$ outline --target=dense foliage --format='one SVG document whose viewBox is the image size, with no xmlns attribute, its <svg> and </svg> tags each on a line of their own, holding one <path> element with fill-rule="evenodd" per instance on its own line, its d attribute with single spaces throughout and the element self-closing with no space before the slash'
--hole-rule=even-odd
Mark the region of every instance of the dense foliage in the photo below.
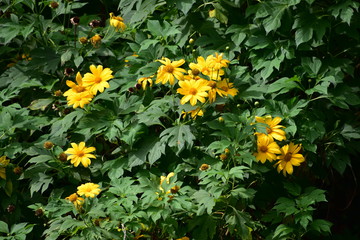
<svg viewBox="0 0 360 240">
<path fill-rule="evenodd" d="M 220 239 L 345 239 L 356 239 L 359 233 L 349 224 L 358 207 L 353 204 L 358 199 L 357 186 L 360 130 L 360 83 L 360 25 L 359 2 L 349 0 L 271 0 L 255 1 L 233 0 L 196 1 L 188 0 L 110 0 L 96 1 L 62 0 L 53 1 L 17 0 L 2 0 L 0 6 L 0 239 Z"/>
</svg>

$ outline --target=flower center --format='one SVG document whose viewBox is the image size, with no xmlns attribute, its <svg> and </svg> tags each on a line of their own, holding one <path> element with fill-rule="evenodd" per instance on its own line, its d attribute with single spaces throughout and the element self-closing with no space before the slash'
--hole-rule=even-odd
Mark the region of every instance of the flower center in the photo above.
<svg viewBox="0 0 360 240">
<path fill-rule="evenodd" d="M 220 88 L 225 91 L 226 92 L 227 92 L 229 88 L 227 86 L 224 86 Z"/>
<path fill-rule="evenodd" d="M 100 78 L 99 76 L 95 78 L 94 82 L 96 83 L 100 83 L 102 81 L 101 76 Z"/>
<path fill-rule="evenodd" d="M 192 71 L 191 71 L 194 76 L 196 76 L 201 72 L 197 69 L 192 69 Z"/>
<path fill-rule="evenodd" d="M 78 93 L 82 92 L 86 89 L 85 88 L 81 86 L 78 86 L 74 87 L 74 90 Z"/>
<path fill-rule="evenodd" d="M 268 149 L 267 146 L 261 146 L 259 149 L 260 151 L 265 153 L 265 151 L 266 153 Z"/>
<path fill-rule="evenodd" d="M 290 152 L 286 153 L 286 154 L 284 158 L 284 161 L 289 162 L 290 161 L 292 157 L 292 154 L 293 153 Z"/>
<path fill-rule="evenodd" d="M 190 88 L 189 93 L 191 95 L 196 95 L 197 93 L 197 89 L 195 88 Z"/>
<path fill-rule="evenodd" d="M 167 65 L 164 67 L 164 71 L 169 73 L 173 73 L 174 69 L 175 68 L 171 65 Z"/>
<path fill-rule="evenodd" d="M 78 151 L 77 154 L 78 157 L 82 157 L 86 154 L 82 151 Z"/>
<path fill-rule="evenodd" d="M 215 88 L 216 86 L 216 82 L 209 82 L 208 85 L 209 86 L 212 88 Z"/>
<path fill-rule="evenodd" d="M 268 134 L 272 133 L 272 129 L 270 128 L 266 128 L 266 130 Z"/>
</svg>

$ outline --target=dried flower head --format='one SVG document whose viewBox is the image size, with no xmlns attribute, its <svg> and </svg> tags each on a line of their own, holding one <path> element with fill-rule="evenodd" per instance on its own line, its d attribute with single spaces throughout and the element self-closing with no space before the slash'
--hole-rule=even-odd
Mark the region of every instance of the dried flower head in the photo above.
<svg viewBox="0 0 360 240">
<path fill-rule="evenodd" d="M 71 24 L 73 24 L 75 26 L 79 25 L 80 21 L 80 18 L 77 16 L 74 17 L 70 19 Z"/>
</svg>

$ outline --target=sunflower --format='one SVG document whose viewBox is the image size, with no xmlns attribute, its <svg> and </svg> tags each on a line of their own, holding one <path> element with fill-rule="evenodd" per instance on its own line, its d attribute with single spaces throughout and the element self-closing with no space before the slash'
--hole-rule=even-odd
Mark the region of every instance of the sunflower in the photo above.
<svg viewBox="0 0 360 240">
<path fill-rule="evenodd" d="M 268 126 L 267 128 L 266 126 L 267 135 L 279 141 L 286 140 L 285 131 L 280 128 L 285 128 L 285 127 L 281 125 L 277 125 L 283 120 L 279 117 L 275 117 L 273 120 L 271 116 L 259 117 L 256 116 L 255 118 L 256 122 L 261 123 L 267 124 Z M 255 133 L 258 135 L 264 134 L 262 133 Z"/>
<path fill-rule="evenodd" d="M 286 173 L 291 174 L 293 173 L 293 166 L 300 166 L 301 163 L 305 161 L 305 159 L 303 155 L 298 152 L 301 150 L 301 144 L 295 144 L 291 142 L 290 143 L 290 144 L 284 146 L 280 149 L 281 153 L 281 155 L 277 157 L 278 162 L 273 166 L 277 166 L 277 170 L 278 172 L 282 171 L 284 176 L 286 176 Z"/>
<path fill-rule="evenodd" d="M 70 89 L 66 91 L 63 95 L 63 96 L 67 97 L 74 94 L 80 93 L 88 90 L 87 89 L 84 85 L 83 87 L 82 77 L 79 71 L 76 75 L 76 83 L 72 81 L 68 80 L 66 81 L 66 85 L 71 88 Z"/>
<path fill-rule="evenodd" d="M 68 200 L 73 203 L 76 208 L 80 208 L 81 206 L 81 204 L 82 206 L 84 202 L 84 198 L 78 196 L 77 193 L 74 193 L 64 199 Z"/>
<path fill-rule="evenodd" d="M 228 82 L 228 79 L 225 79 L 219 82 L 217 82 L 217 85 L 216 85 L 218 89 L 221 89 L 224 93 L 224 95 L 229 95 L 233 96 L 233 97 L 237 95 L 238 91 L 237 89 L 233 87 L 233 83 Z"/>
<path fill-rule="evenodd" d="M 90 157 L 91 158 L 97 158 L 92 154 L 89 153 L 92 152 L 96 150 L 94 147 L 85 147 L 85 142 L 80 142 L 79 144 L 73 143 L 71 143 L 72 148 L 68 148 L 65 152 L 65 153 L 71 155 L 69 156 L 68 156 L 67 160 L 71 160 L 71 162 L 76 168 L 81 162 L 84 167 L 88 167 L 91 163 Z"/>
<path fill-rule="evenodd" d="M 116 16 L 115 17 L 113 13 L 110 13 L 110 25 L 116 28 L 116 30 L 117 32 L 120 28 L 122 32 L 123 31 L 124 31 L 126 27 L 126 26 L 123 21 L 124 21 L 122 17 Z"/>
<path fill-rule="evenodd" d="M 69 106 L 73 105 L 73 107 L 74 109 L 80 106 L 82 108 L 84 108 L 84 105 L 89 104 L 91 101 L 93 97 L 93 94 L 89 91 L 84 91 L 86 92 L 82 92 L 70 95 L 67 97 L 68 103 Z"/>
<path fill-rule="evenodd" d="M 209 66 L 214 69 L 220 69 L 224 67 L 226 68 L 230 62 L 229 60 L 225 59 L 223 59 L 223 53 L 220 54 L 216 53 L 215 52 L 215 56 L 211 55 L 209 57 Z"/>
<path fill-rule="evenodd" d="M 257 161 L 261 161 L 263 164 L 267 160 L 271 161 L 276 160 L 277 157 L 276 154 L 280 154 L 281 152 L 279 147 L 277 143 L 271 138 L 264 134 L 263 135 L 259 135 L 257 139 L 257 153 L 254 153 L 254 157 L 255 156 Z"/>
<path fill-rule="evenodd" d="M 103 65 L 99 65 L 96 67 L 95 65 L 91 65 L 90 68 L 91 73 L 86 73 L 83 78 L 82 80 L 83 82 L 83 86 L 88 87 L 91 92 L 92 92 L 95 96 L 98 91 L 103 92 L 105 88 L 109 88 L 110 86 L 108 82 L 107 81 L 113 78 L 113 75 L 111 75 L 113 71 L 108 68 L 103 69 Z"/>
<path fill-rule="evenodd" d="M 168 82 L 172 85 L 176 84 L 175 83 L 175 78 L 179 80 L 183 80 L 183 73 L 187 72 L 184 68 L 178 68 L 185 63 L 185 59 L 181 59 L 177 61 L 171 61 L 171 60 L 167 58 L 163 58 L 162 60 L 156 60 L 164 64 L 160 66 L 157 72 L 156 84 L 160 83 L 165 84 Z"/>
<path fill-rule="evenodd" d="M 200 73 L 204 74 L 205 75 L 210 75 L 211 71 L 211 68 L 209 67 L 209 63 L 208 61 L 203 58 L 205 57 L 199 56 L 197 59 L 197 63 L 190 63 L 189 65 L 190 69 L 191 69 L 194 75 L 198 75 Z M 194 73 L 198 73 L 196 74 L 194 74 Z"/>
<path fill-rule="evenodd" d="M 199 101 L 203 103 L 205 102 L 205 97 L 209 96 L 208 95 L 207 91 L 211 89 L 211 87 L 207 86 L 207 81 L 205 80 L 186 80 L 178 82 L 181 88 L 177 88 L 177 92 L 185 96 L 179 101 L 182 105 L 189 101 L 192 106 L 193 106 Z"/>
<path fill-rule="evenodd" d="M 5 179 L 6 179 L 6 166 L 9 164 L 10 160 L 5 158 L 7 157 L 6 156 L 2 156 L 1 158 L 0 156 L 0 178 Z"/>
<path fill-rule="evenodd" d="M 85 183 L 87 184 L 83 184 L 77 187 L 77 193 L 78 195 L 93 198 L 98 195 L 101 191 L 100 186 L 98 184 L 90 183 Z"/>
</svg>

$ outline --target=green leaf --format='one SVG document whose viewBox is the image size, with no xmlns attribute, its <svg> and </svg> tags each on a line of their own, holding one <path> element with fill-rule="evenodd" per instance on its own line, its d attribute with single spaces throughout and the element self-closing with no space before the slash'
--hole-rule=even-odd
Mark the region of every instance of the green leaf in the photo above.
<svg viewBox="0 0 360 240">
<path fill-rule="evenodd" d="M 188 226 L 189 226 L 189 230 L 192 234 L 192 238 L 195 240 L 204 240 L 213 239 L 214 236 L 216 232 L 216 222 L 214 218 L 213 220 L 213 217 L 209 215 L 201 215 L 203 216 L 196 217 L 192 220 L 190 220 Z"/>
<path fill-rule="evenodd" d="M 9 24 L 2 24 L 1 28 L 0 29 L 0 43 L 6 45 L 12 41 L 17 35 L 19 35 L 22 29 L 22 27 L 16 24 L 12 23 L 7 23 Z"/>
<path fill-rule="evenodd" d="M 31 110 L 39 110 L 44 111 L 48 105 L 52 103 L 54 100 L 51 98 L 45 98 L 43 99 L 39 99 L 35 100 L 30 103 L 29 108 Z"/>
<path fill-rule="evenodd" d="M 0 221 L 0 232 L 3 233 L 9 233 L 9 231 L 7 223 L 6 223 L 2 221 Z"/>
<path fill-rule="evenodd" d="M 331 229 L 330 229 L 333 224 L 331 222 L 321 219 L 315 219 L 310 225 L 310 229 L 312 229 L 320 233 L 322 232 L 327 233 L 331 233 Z"/>
<path fill-rule="evenodd" d="M 152 165 L 158 160 L 159 160 L 161 156 L 165 154 L 165 150 L 166 146 L 164 143 L 159 141 L 160 142 L 155 143 L 155 144 L 151 150 L 149 151 L 148 158 L 149 164 Z"/>
<path fill-rule="evenodd" d="M 242 180 L 244 180 L 244 170 L 250 169 L 248 167 L 244 166 L 239 166 L 231 168 L 229 172 L 229 176 L 232 177 L 238 178 Z"/>
<path fill-rule="evenodd" d="M 192 199 L 198 203 L 198 207 L 197 214 L 198 216 L 203 215 L 203 214 L 206 209 L 207 214 L 209 214 L 209 216 L 212 212 L 212 210 L 215 205 L 215 199 L 210 193 L 206 191 L 201 189 L 193 194 L 191 197 Z"/>
<path fill-rule="evenodd" d="M 239 188 L 234 189 L 231 191 L 231 195 L 235 196 L 233 197 L 238 197 L 244 199 L 252 199 L 255 195 L 256 191 L 255 190 L 250 188 L 246 189 L 246 188 L 241 187 Z"/>
<path fill-rule="evenodd" d="M 348 124 L 344 124 L 344 126 L 341 132 L 340 133 L 342 136 L 348 140 L 353 139 L 360 139 L 360 128 L 355 128 L 352 126 Z"/>
<path fill-rule="evenodd" d="M 160 135 L 161 141 L 165 143 L 170 147 L 173 147 L 177 149 L 177 154 L 178 154 L 183 150 L 186 148 L 191 148 L 193 144 L 193 142 L 196 138 L 195 137 L 191 131 L 191 129 L 189 125 L 178 125 L 164 130 Z"/>
<path fill-rule="evenodd" d="M 285 182 L 284 184 L 284 188 L 291 194 L 294 196 L 299 196 L 301 193 L 301 186 L 295 183 L 289 182 Z"/>
<path fill-rule="evenodd" d="M 296 76 L 295 76 L 291 78 L 290 79 L 286 77 L 279 79 L 273 83 L 269 84 L 267 91 L 267 93 L 272 93 L 277 92 L 279 91 L 278 95 L 279 94 L 287 93 L 288 91 L 299 87 L 298 81 L 301 80 Z"/>
<path fill-rule="evenodd" d="M 37 156 L 32 158 L 27 162 L 32 163 L 39 163 L 48 162 L 48 161 L 53 159 L 53 157 L 49 155 L 39 155 L 41 156 Z"/>
<path fill-rule="evenodd" d="M 42 193 L 47 190 L 50 184 L 53 183 L 53 179 L 52 177 L 40 172 L 35 175 L 36 176 L 32 176 L 31 175 L 32 179 L 30 183 L 30 193 L 32 197 L 33 195 L 33 193 L 36 192 L 41 191 L 41 193 Z"/>
<path fill-rule="evenodd" d="M 275 230 L 274 234 L 273 239 L 289 239 L 287 238 L 294 230 L 294 229 L 290 227 L 285 225 L 286 224 L 280 224 Z"/>
<path fill-rule="evenodd" d="M 291 199 L 282 197 L 280 197 L 276 202 L 274 207 L 272 208 L 275 209 L 278 213 L 282 213 L 286 215 L 284 216 L 288 216 L 293 214 L 297 212 L 298 210 L 295 206 L 295 201 Z"/>
</svg>

